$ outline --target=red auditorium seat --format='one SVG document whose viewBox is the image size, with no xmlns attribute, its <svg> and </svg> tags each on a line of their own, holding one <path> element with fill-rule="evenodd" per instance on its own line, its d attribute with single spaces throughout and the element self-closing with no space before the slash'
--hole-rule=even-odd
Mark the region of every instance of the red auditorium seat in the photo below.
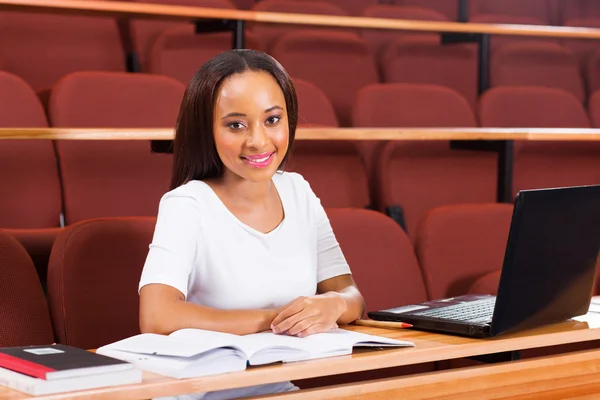
<svg viewBox="0 0 600 400">
<path fill-rule="evenodd" d="M 387 0 L 387 3 L 399 5 L 404 6 L 417 6 L 426 8 L 434 10 L 446 16 L 450 20 L 455 22 L 458 18 L 458 14 L 459 0 Z"/>
<path fill-rule="evenodd" d="M 513 206 L 508 204 L 460 204 L 441 207 L 430 210 L 420 222 L 415 239 L 415 249 L 424 277 L 430 300 L 467 294 L 474 282 L 487 274 L 501 269 L 512 216 Z"/>
<path fill-rule="evenodd" d="M 412 20 L 445 21 L 449 21 L 446 16 L 434 10 L 413 6 L 375 5 L 365 9 L 363 16 L 373 18 L 386 18 Z M 388 44 L 396 39 L 402 39 L 418 37 L 426 37 L 431 40 L 439 42 L 440 38 L 439 34 L 408 31 L 395 31 L 372 29 L 363 29 L 361 32 L 361 37 L 368 42 L 375 54 L 380 55 Z"/>
<path fill-rule="evenodd" d="M 138 320 L 139 308 L 138 283 L 152 237 L 156 219 L 152 217 L 98 219 L 80 222 L 69 227 L 58 237 L 52 250 L 48 273 L 48 291 L 52 322 L 58 343 L 65 344 L 87 349 L 95 348 L 140 333 Z"/>
<path fill-rule="evenodd" d="M 470 202 L 494 202 L 496 194 L 496 155 L 492 152 L 485 152 L 450 149 L 448 141 L 391 141 L 384 145 L 380 153 L 373 156 L 374 166 L 371 181 L 375 184 L 373 195 L 378 208 L 393 213 L 399 206 L 402 210 L 407 230 L 411 236 L 415 233 L 418 221 L 427 210 L 439 205 Z M 476 119 L 467 101 L 455 91 L 441 86 L 412 84 L 382 84 L 365 87 L 359 92 L 354 110 L 354 127 L 407 127 L 411 128 L 424 127 L 476 127 Z"/>
<path fill-rule="evenodd" d="M 469 13 L 471 17 L 482 15 L 500 15 L 504 16 L 532 18 L 540 21 L 540 24 L 547 25 L 551 24 L 552 18 L 551 11 L 548 0 L 500 0 L 471 0 L 469 4 Z"/>
<path fill-rule="evenodd" d="M 308 182 L 325 207 L 350 207 L 363 208 L 370 204 L 368 186 L 364 163 L 361 157 L 356 143 L 352 141 L 316 140 L 295 140 L 293 147 L 293 153 L 285 170 L 299 172 Z M 299 127 L 313 128 L 324 127 L 337 127 L 338 125 L 334 110 L 329 100 L 322 91 L 313 84 L 304 80 L 295 79 L 294 84 L 296 89 L 299 107 Z"/>
<path fill-rule="evenodd" d="M 312 14 L 336 16 L 344 16 L 348 14 L 341 8 L 336 5 L 326 1 L 278 0 L 264 0 L 257 3 L 253 9 L 254 11 L 284 13 Z M 250 30 L 255 34 L 262 45 L 267 51 L 271 50 L 278 38 L 289 32 L 295 32 L 305 30 L 339 30 L 339 28 L 332 28 L 324 26 L 283 24 L 263 23 L 251 23 L 249 26 Z M 344 29 L 348 32 L 348 27 Z"/>
<path fill-rule="evenodd" d="M 561 17 L 561 23 L 574 19 L 589 18 L 600 18 L 600 3 L 596 0 L 558 0 L 559 4 L 559 14 Z"/>
<path fill-rule="evenodd" d="M 561 41 L 563 45 L 573 52 L 578 59 L 580 64 L 583 68 L 585 74 L 585 70 L 588 59 L 593 52 L 598 48 L 598 44 L 596 40 L 584 39 L 562 39 Z M 600 28 L 600 18 L 593 18 L 589 17 L 587 18 L 576 18 L 565 21 L 564 26 Z"/>
<path fill-rule="evenodd" d="M 426 301 L 427 299 L 423 278 L 410 242 L 406 235 L 394 221 L 380 213 L 368 210 L 344 209 L 327 209 L 326 211 L 337 239 L 346 259 L 352 270 L 353 277 L 365 300 L 367 311 L 372 311 Z M 295 382 L 301 389 L 321 385 L 337 384 L 368 379 L 374 379 L 411 373 L 427 372 L 434 369 L 433 363 L 424 364 L 327 377 Z"/>
<path fill-rule="evenodd" d="M 54 340 L 48 305 L 34 266 L 24 247 L 13 237 L 5 231 L 0 230 L 0 287 L 0 339 L 0 347 L 53 344 Z"/>
<path fill-rule="evenodd" d="M 364 12 L 365 8 L 371 5 L 377 4 L 379 0 L 318 0 L 321 1 L 326 1 L 339 7 L 344 10 L 347 14 L 355 16 L 360 16 Z"/>
<path fill-rule="evenodd" d="M 177 22 L 162 20 L 158 20 L 142 19 L 138 20 L 132 19 L 129 23 L 133 47 L 138 57 L 142 72 L 150 72 L 149 60 L 152 47 L 154 43 L 162 32 L 170 28 L 191 26 L 189 22 Z M 141 3 L 153 3 L 169 5 L 188 6 L 211 8 L 232 9 L 236 8 L 234 4 L 229 0 L 129 0 Z M 227 37 L 231 38 L 231 33 L 226 32 L 217 34 L 213 33 L 207 37 Z M 201 40 L 197 43 L 204 44 Z M 215 39 L 218 41 L 222 39 Z"/>
<path fill-rule="evenodd" d="M 349 126 L 351 122 L 351 108 L 357 91 L 365 85 L 378 82 L 378 75 L 375 63 L 367 44 L 354 34 L 346 32 L 302 31 L 288 33 L 278 40 L 271 53 L 286 69 L 292 77 L 310 81 L 322 89 L 332 102 L 341 126 Z"/>
<path fill-rule="evenodd" d="M 118 28 L 115 19 L 82 16 L 49 14 L 21 13 L 11 12 L 0 12 L 0 67 L 21 77 L 30 84 L 36 92 L 46 92 L 63 76 L 74 71 L 91 70 L 124 71 L 126 66 Z"/>
<path fill-rule="evenodd" d="M 3 183 L 5 194 L 0 201 L 0 228 L 10 228 L 10 232 L 24 245 L 34 260 L 41 279 L 45 280 L 47 263 L 53 241 L 60 230 L 61 198 L 61 189 L 55 150 L 51 140 L 0 140 L 0 177 Z M 20 78 L 7 72 L 0 72 L 0 128 L 42 128 L 48 126 L 44 110 L 33 90 Z"/>
<path fill-rule="evenodd" d="M 534 86 L 564 89 L 572 93 L 583 103 L 585 96 L 582 78 L 578 62 L 574 54 L 566 48 L 556 43 L 537 41 L 529 41 L 507 44 L 496 50 L 492 57 L 490 69 L 490 79 L 491 87 L 508 86 Z"/>
<path fill-rule="evenodd" d="M 170 181 L 172 156 L 164 154 L 151 154 L 149 142 L 136 140 L 129 141 L 111 140 L 96 141 L 62 141 L 57 144 L 62 180 L 66 222 L 71 223 L 89 218 L 121 216 L 156 216 L 159 199 L 168 190 Z M 104 128 L 173 128 L 185 88 L 183 84 L 171 78 L 160 76 L 141 74 L 84 72 L 72 74 L 62 79 L 54 88 L 51 95 L 49 113 L 52 127 Z"/>
<path fill-rule="evenodd" d="M 148 69 L 150 73 L 168 76 L 178 80 L 186 85 L 205 62 L 220 53 L 232 48 L 232 40 L 231 33 L 221 33 L 195 34 L 193 26 L 172 27 L 159 34 L 151 47 L 148 64 Z M 246 33 L 245 40 L 245 48 L 259 50 L 263 50 L 257 38 L 251 33 Z"/>
<path fill-rule="evenodd" d="M 600 89 L 600 48 L 599 48 L 589 53 L 588 58 L 584 64 L 584 72 L 586 79 L 587 92 L 591 95 Z"/>
<path fill-rule="evenodd" d="M 468 44 L 441 45 L 438 40 L 425 37 L 394 41 L 390 43 L 380 58 L 379 63 L 382 71 L 383 81 L 391 83 L 420 83 L 446 86 L 460 92 L 474 108 L 477 100 L 477 54 L 475 46 Z"/>
<path fill-rule="evenodd" d="M 562 128 L 590 128 L 590 122 L 582 105 L 572 94 L 560 89 L 532 87 L 499 87 L 488 91 L 481 97 L 479 114 L 482 127 L 500 127 L 504 128 L 521 127 Z M 515 143 L 513 192 L 524 189 L 565 186 L 600 183 L 600 145 L 596 142 L 540 141 L 524 141 Z"/>
</svg>

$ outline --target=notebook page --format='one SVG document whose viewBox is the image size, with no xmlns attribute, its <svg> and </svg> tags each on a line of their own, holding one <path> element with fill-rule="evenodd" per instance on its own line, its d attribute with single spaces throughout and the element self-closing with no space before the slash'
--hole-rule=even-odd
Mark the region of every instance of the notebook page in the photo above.
<svg viewBox="0 0 600 400">
<path fill-rule="evenodd" d="M 328 353 L 331 351 L 331 344 L 325 343 L 307 341 L 302 338 L 291 336 L 276 334 L 269 332 L 263 332 L 259 333 L 242 336 L 244 340 L 243 347 L 249 357 L 250 365 L 257 365 L 281 361 L 302 360 L 313 358 L 315 354 Z"/>
</svg>

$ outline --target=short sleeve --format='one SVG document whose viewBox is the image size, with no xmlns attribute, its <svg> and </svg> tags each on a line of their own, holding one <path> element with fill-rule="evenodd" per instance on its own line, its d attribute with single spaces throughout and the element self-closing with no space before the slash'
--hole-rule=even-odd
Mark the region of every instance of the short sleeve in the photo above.
<svg viewBox="0 0 600 400">
<path fill-rule="evenodd" d="M 185 196 L 173 195 L 168 193 L 161 200 L 153 238 L 142 273 L 139 285 L 139 289 L 146 285 L 156 283 L 163 284 L 177 288 L 187 299 L 188 284 L 195 260 L 197 252 L 200 218 L 199 207 L 193 198 Z"/>
<path fill-rule="evenodd" d="M 314 218 L 314 222 L 317 233 L 317 283 L 337 276 L 352 273 L 340 246 L 335 236 L 329 220 L 320 200 L 313 192 L 308 182 L 302 179 L 304 183 L 307 193 L 309 210 Z"/>
</svg>

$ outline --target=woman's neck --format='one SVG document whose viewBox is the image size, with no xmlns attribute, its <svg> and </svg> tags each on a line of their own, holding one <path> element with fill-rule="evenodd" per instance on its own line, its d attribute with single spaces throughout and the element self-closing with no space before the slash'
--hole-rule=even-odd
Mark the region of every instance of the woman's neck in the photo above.
<svg viewBox="0 0 600 400">
<path fill-rule="evenodd" d="M 236 175 L 225 173 L 222 178 L 215 182 L 223 195 L 227 196 L 227 199 L 238 206 L 252 206 L 263 205 L 271 193 L 273 186 L 272 180 L 261 182 L 253 182 L 242 178 Z"/>
</svg>

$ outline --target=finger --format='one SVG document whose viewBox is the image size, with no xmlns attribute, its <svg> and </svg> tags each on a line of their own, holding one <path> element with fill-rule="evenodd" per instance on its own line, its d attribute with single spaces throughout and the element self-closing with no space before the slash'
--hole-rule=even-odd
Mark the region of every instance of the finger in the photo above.
<svg viewBox="0 0 600 400">
<path fill-rule="evenodd" d="M 297 337 L 306 337 L 314 334 L 326 332 L 330 330 L 332 328 L 326 324 L 321 323 L 317 323 L 311 325 L 305 329 L 301 331 L 296 334 Z"/>
<path fill-rule="evenodd" d="M 291 336 L 295 336 L 299 333 L 307 329 L 311 326 L 320 322 L 320 318 L 316 316 L 310 316 L 299 321 L 287 330 L 287 334 Z"/>
<path fill-rule="evenodd" d="M 288 332 L 288 334 L 293 334 L 289 332 L 296 324 L 308 318 L 314 317 L 313 311 L 311 311 L 308 309 L 304 309 L 299 312 L 291 316 L 280 323 L 273 328 L 274 333 Z"/>
<path fill-rule="evenodd" d="M 295 314 L 299 312 L 303 309 L 304 297 L 300 297 L 293 301 L 276 316 L 273 320 L 271 324 L 272 329 L 286 319 Z"/>
</svg>

